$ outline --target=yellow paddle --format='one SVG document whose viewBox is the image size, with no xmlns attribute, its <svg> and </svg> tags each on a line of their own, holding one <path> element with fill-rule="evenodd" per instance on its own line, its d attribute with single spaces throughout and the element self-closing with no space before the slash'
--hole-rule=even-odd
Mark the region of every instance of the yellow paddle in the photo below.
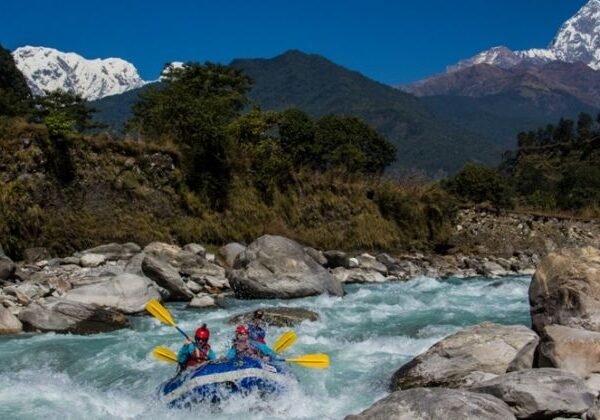
<svg viewBox="0 0 600 420">
<path fill-rule="evenodd" d="M 145 304 L 145 309 L 152 315 L 161 322 L 167 325 L 175 327 L 184 337 L 193 342 L 186 333 L 177 326 L 171 314 L 157 299 L 152 299 Z"/>
<path fill-rule="evenodd" d="M 323 369 L 328 368 L 330 363 L 328 354 L 307 354 L 298 357 L 285 359 L 285 361 L 290 362 L 296 363 L 302 366 L 310 368 L 319 368 Z"/>
<path fill-rule="evenodd" d="M 157 359 L 164 362 L 171 363 L 177 363 L 177 355 L 172 351 L 168 348 L 163 346 L 158 346 L 160 347 L 157 347 L 153 350 L 152 355 Z"/>
<path fill-rule="evenodd" d="M 287 331 L 277 340 L 276 340 L 272 347 L 276 353 L 280 353 L 290 347 L 295 343 L 297 339 L 297 335 L 292 331 Z"/>
</svg>

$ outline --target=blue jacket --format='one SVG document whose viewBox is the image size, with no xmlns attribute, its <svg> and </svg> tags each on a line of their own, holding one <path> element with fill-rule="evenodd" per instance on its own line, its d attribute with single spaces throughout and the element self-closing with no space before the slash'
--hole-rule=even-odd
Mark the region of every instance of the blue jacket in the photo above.
<svg viewBox="0 0 600 420">
<path fill-rule="evenodd" d="M 250 340 L 250 345 L 258 349 L 262 356 L 267 356 L 273 359 L 277 359 L 277 354 L 265 344 L 252 340 Z M 227 359 L 231 360 L 237 357 L 236 349 L 234 344 L 229 350 L 226 355 Z"/>
<path fill-rule="evenodd" d="M 189 344 L 184 344 L 180 349 L 178 353 L 177 358 L 178 363 L 183 364 L 187 363 L 193 354 L 196 349 L 196 345 L 193 343 Z M 213 350 L 210 348 L 207 355 L 209 360 L 215 360 L 216 356 Z"/>
<path fill-rule="evenodd" d="M 249 338 L 254 341 L 264 342 L 266 333 L 263 327 L 259 325 L 260 326 L 258 326 L 251 322 L 247 326 L 249 333 Z"/>
</svg>

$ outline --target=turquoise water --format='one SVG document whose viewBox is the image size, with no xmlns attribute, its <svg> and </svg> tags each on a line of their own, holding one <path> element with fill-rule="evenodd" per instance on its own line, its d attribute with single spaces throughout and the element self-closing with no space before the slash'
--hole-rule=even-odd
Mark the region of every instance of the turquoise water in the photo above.
<svg viewBox="0 0 600 420">
<path fill-rule="evenodd" d="M 47 334 L 0 338 L 0 419 L 106 419 L 110 418 L 183 419 L 205 416 L 215 419 L 235 418 L 241 416 L 248 418 L 340 419 L 349 414 L 358 412 L 386 394 L 390 377 L 396 369 L 443 337 L 465 326 L 488 320 L 505 324 L 529 324 L 529 308 L 527 296 L 529 278 L 517 277 L 501 279 L 441 280 L 422 278 L 408 282 L 346 287 L 347 294 L 343 299 L 325 296 L 287 301 L 248 301 L 226 300 L 226 309 L 199 311 L 184 310 L 183 304 L 170 306 L 180 326 L 191 333 L 200 322 L 207 322 L 212 331 L 211 342 L 217 354 L 223 354 L 227 348 L 234 327 L 224 322 L 232 315 L 262 306 L 292 306 L 314 310 L 321 315 L 320 321 L 313 323 L 306 322 L 295 328 L 300 340 L 284 354 L 291 356 L 324 351 L 331 356 L 331 367 L 326 371 L 293 366 L 300 383 L 288 393 L 271 401 L 248 398 L 227 402 L 218 413 L 199 407 L 192 411 L 166 410 L 155 398 L 155 387 L 174 373 L 174 366 L 154 361 L 149 353 L 156 345 L 167 345 L 176 352 L 182 341 L 172 328 L 160 325 L 150 317 L 133 317 L 133 328 L 113 333 L 85 336 Z M 267 334 L 273 340 L 286 330 L 272 327 Z"/>
</svg>

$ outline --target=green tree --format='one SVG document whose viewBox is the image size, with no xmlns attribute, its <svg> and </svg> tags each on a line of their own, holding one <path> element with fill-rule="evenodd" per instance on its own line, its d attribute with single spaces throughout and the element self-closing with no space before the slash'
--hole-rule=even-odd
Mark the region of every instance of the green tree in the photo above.
<svg viewBox="0 0 600 420">
<path fill-rule="evenodd" d="M 313 160 L 319 154 L 319 148 L 315 141 L 316 123 L 308 114 L 301 110 L 296 108 L 290 108 L 280 113 L 278 124 L 281 147 L 292 159 L 296 166 L 309 166 Z"/>
<path fill-rule="evenodd" d="M 355 117 L 330 115 L 322 118 L 317 122 L 314 141 L 313 156 L 315 169 L 324 170 L 334 167 L 345 167 L 348 171 L 376 174 L 382 173 L 386 166 L 395 160 L 396 148 L 380 134 L 361 120 Z"/>
<path fill-rule="evenodd" d="M 565 143 L 573 141 L 574 134 L 573 136 L 574 121 L 569 119 L 561 118 L 554 132 L 554 143 Z"/>
<path fill-rule="evenodd" d="M 227 155 L 228 143 L 227 127 L 239 114 L 247 102 L 246 95 L 250 86 L 250 79 L 240 71 L 227 66 L 209 63 L 188 63 L 180 68 L 167 68 L 160 87 L 152 87 L 140 95 L 140 101 L 133 106 L 133 117 L 128 125 L 130 129 L 155 138 L 166 138 L 175 142 L 181 150 L 184 160 L 187 183 L 193 190 L 205 192 L 211 200 L 213 207 L 223 209 L 227 201 L 226 193 L 230 175 L 230 167 Z"/>
<path fill-rule="evenodd" d="M 493 169 L 480 165 L 468 163 L 455 175 L 442 183 L 443 187 L 448 191 L 454 194 L 460 200 L 475 203 L 479 203 L 488 202 L 499 208 L 505 208 L 512 207 L 512 191 L 506 179 L 501 176 Z"/>
<path fill-rule="evenodd" d="M 25 78 L 15 65 L 14 60 L 10 52 L 0 45 L 0 115 L 5 116 L 25 116 L 30 114 L 32 110 L 32 96 Z"/>
<path fill-rule="evenodd" d="M 99 127 L 99 125 L 92 122 L 92 117 L 95 109 L 89 107 L 87 101 L 80 96 L 60 89 L 53 91 L 46 91 L 44 96 L 36 98 L 35 103 L 36 105 L 35 118 L 38 122 L 42 122 L 47 125 L 52 136 L 64 136 L 66 133 L 74 131 L 82 132 L 85 130 Z"/>
<path fill-rule="evenodd" d="M 592 135 L 593 127 L 594 122 L 592 116 L 587 113 L 583 112 L 579 114 L 578 118 L 576 131 L 577 133 L 577 139 L 579 142 L 586 141 L 590 140 Z"/>
<path fill-rule="evenodd" d="M 565 209 L 580 209 L 587 206 L 600 205 L 600 168 L 593 166 L 578 166 L 568 168 L 558 186 L 558 190 L 557 199 L 559 206 Z"/>
</svg>

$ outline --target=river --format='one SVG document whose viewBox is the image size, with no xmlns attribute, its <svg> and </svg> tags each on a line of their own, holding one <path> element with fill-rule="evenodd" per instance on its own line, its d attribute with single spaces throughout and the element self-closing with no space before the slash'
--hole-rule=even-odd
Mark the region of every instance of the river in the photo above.
<svg viewBox="0 0 600 420">
<path fill-rule="evenodd" d="M 324 296 L 286 301 L 252 301 L 226 300 L 224 309 L 201 311 L 185 310 L 183 305 L 168 305 L 180 327 L 191 333 L 203 321 L 212 329 L 211 342 L 218 355 L 223 355 L 229 345 L 234 327 L 225 322 L 231 315 L 265 306 L 284 306 L 301 307 L 318 312 L 322 318 L 317 323 L 306 322 L 295 328 L 299 338 L 297 343 L 284 354 L 291 356 L 319 352 L 329 353 L 332 365 L 326 370 L 292 367 L 299 379 L 299 385 L 276 399 L 264 401 L 256 398 L 237 399 L 227 402 L 217 413 L 198 406 L 192 411 L 165 409 L 156 398 L 156 386 L 174 374 L 175 366 L 155 361 L 150 352 L 156 345 L 167 345 L 176 352 L 182 341 L 174 329 L 161 325 L 151 317 L 132 317 L 132 329 L 89 336 L 42 334 L 0 338 L 0 419 L 107 419 L 111 418 L 184 419 L 203 417 L 214 419 L 240 418 L 337 419 L 360 411 L 387 394 L 389 380 L 396 369 L 443 337 L 465 326 L 485 321 L 530 325 L 527 293 L 530 277 L 513 277 L 500 279 L 441 280 L 422 278 L 407 282 L 346 286 L 347 295 L 342 298 Z M 272 341 L 286 330 L 282 328 L 269 328 L 268 337 Z"/>
</svg>

